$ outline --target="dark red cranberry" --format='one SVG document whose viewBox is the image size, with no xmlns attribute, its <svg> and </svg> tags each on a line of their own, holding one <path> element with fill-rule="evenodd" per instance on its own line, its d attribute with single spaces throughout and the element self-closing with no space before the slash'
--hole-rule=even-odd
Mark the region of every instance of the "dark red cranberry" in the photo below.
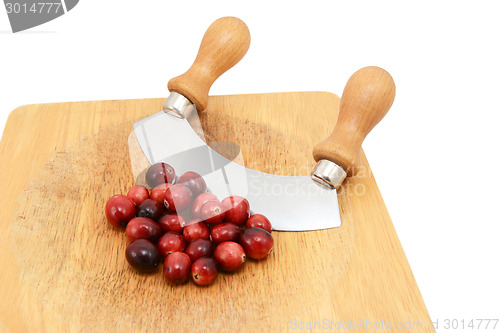
<svg viewBox="0 0 500 333">
<path fill-rule="evenodd" d="M 273 247 L 274 242 L 271 234 L 265 230 L 260 228 L 251 227 L 244 230 L 243 234 L 240 238 L 240 244 L 242 245 L 249 257 L 258 260 L 262 259 L 268 256 Z"/>
<path fill-rule="evenodd" d="M 156 243 L 163 233 L 162 229 L 157 223 L 150 219 L 142 217 L 134 217 L 127 225 L 126 230 L 126 234 L 129 240 L 132 242 L 138 239 L 145 239 L 149 240 L 154 243 Z"/>
<path fill-rule="evenodd" d="M 165 258 L 164 266 L 163 270 L 165 278 L 174 283 L 179 284 L 184 283 L 188 278 L 190 274 L 191 261 L 188 255 L 182 252 L 174 252 Z"/>
<path fill-rule="evenodd" d="M 246 227 L 248 228 L 255 227 L 263 229 L 271 233 L 272 229 L 272 226 L 269 220 L 264 215 L 260 214 L 254 214 L 249 217 L 246 223 Z"/>
<path fill-rule="evenodd" d="M 165 258 L 170 254 L 176 252 L 183 252 L 186 246 L 186 243 L 183 236 L 177 233 L 173 232 L 168 232 L 159 239 L 158 243 L 158 247 L 161 255 Z"/>
<path fill-rule="evenodd" d="M 213 194 L 211 193 L 205 192 L 198 195 L 193 202 L 191 209 L 191 212 L 193 216 L 193 218 L 201 218 L 201 209 L 203 205 L 209 201 L 219 201 L 217 197 Z"/>
<path fill-rule="evenodd" d="M 218 201 L 207 201 L 202 207 L 200 213 L 200 219 L 209 224 L 216 224 L 221 223 L 224 219 L 225 213 L 222 208 L 222 204 Z"/>
<path fill-rule="evenodd" d="M 218 224 L 213 227 L 211 231 L 212 242 L 213 241 L 215 245 L 217 245 L 224 242 L 229 241 L 239 242 L 240 237 L 243 231 L 239 226 L 233 223 L 226 222 L 224 223 Z"/>
<path fill-rule="evenodd" d="M 202 193 L 206 191 L 207 187 L 206 183 L 202 177 L 202 176 L 197 173 L 189 171 L 185 173 L 178 179 L 177 184 L 182 184 L 188 187 L 191 191 L 194 197 L 195 197 Z"/>
<path fill-rule="evenodd" d="M 123 195 L 115 195 L 108 200 L 105 206 L 105 214 L 108 222 L 114 226 L 119 227 L 125 227 L 130 220 L 135 217 L 136 211 L 135 205 L 133 201 L 128 197 Z"/>
<path fill-rule="evenodd" d="M 248 201 L 244 198 L 239 196 L 232 196 L 225 198 L 222 202 L 222 206 L 225 213 L 225 221 L 233 223 L 240 225 L 246 222 L 248 218 L 250 210 L 250 206 Z"/>
<path fill-rule="evenodd" d="M 191 275 L 195 283 L 201 286 L 209 285 L 214 281 L 218 274 L 217 266 L 213 258 L 200 258 L 193 262 L 191 269 Z"/>
<path fill-rule="evenodd" d="M 180 184 L 176 184 L 171 186 L 166 190 L 165 194 L 165 198 L 164 202 L 165 206 L 169 211 L 176 212 L 182 211 L 188 207 L 192 201 L 193 197 L 191 192 L 187 186 Z"/>
<path fill-rule="evenodd" d="M 179 233 L 182 233 L 184 227 L 186 222 L 185 222 L 184 218 L 180 215 L 175 213 L 168 213 L 160 217 L 160 218 L 158 222 L 161 228 L 166 232 L 171 231 Z"/>
<path fill-rule="evenodd" d="M 156 187 L 158 185 L 165 183 L 172 183 L 175 178 L 175 172 L 172 166 L 168 164 L 164 163 L 158 163 L 151 166 L 148 170 L 146 174 L 146 181 L 148 185 L 152 188 Z"/>
<path fill-rule="evenodd" d="M 130 265 L 134 268 L 140 271 L 145 272 L 149 272 L 154 271 L 161 261 L 161 257 L 160 253 L 156 247 L 151 241 L 144 239 L 139 239 L 129 244 L 126 250 L 126 258 Z"/>
<path fill-rule="evenodd" d="M 204 257 L 211 257 L 213 253 L 213 248 L 212 243 L 210 240 L 202 239 L 196 239 L 187 246 L 184 252 L 188 255 L 193 262 L 198 259 Z"/>
<path fill-rule="evenodd" d="M 144 201 L 137 207 L 137 211 L 136 215 L 140 217 L 145 217 L 153 220 L 156 221 L 160 218 L 163 212 L 163 206 L 155 201 L 151 199 L 148 199 Z"/>
<path fill-rule="evenodd" d="M 243 248 L 240 244 L 231 241 L 227 241 L 222 243 L 217 246 L 214 252 L 214 259 L 218 262 L 220 266 L 223 270 L 231 272 L 236 270 L 243 265 L 246 260 L 246 256 L 245 252 Z"/>
<path fill-rule="evenodd" d="M 135 204 L 137 206 L 144 201 L 144 200 L 149 199 L 149 191 L 146 187 L 139 185 L 134 185 L 129 191 L 127 194 L 127 198 L 128 196 Z"/>
<path fill-rule="evenodd" d="M 197 239 L 204 239 L 208 240 L 210 237 L 210 231 L 206 223 L 203 222 L 199 220 L 192 220 L 192 221 L 188 223 L 185 227 L 183 231 L 183 235 L 185 239 L 188 243 L 192 242 Z"/>
<path fill-rule="evenodd" d="M 162 205 L 164 204 L 165 194 L 166 190 L 171 186 L 171 184 L 165 183 L 163 184 L 157 185 L 156 187 L 152 189 L 150 196 L 150 198 L 154 200 Z"/>
</svg>

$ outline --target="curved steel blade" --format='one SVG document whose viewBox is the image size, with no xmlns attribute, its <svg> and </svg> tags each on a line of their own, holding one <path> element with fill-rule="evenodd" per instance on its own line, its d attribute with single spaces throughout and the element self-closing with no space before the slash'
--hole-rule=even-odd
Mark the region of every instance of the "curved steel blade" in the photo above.
<svg viewBox="0 0 500 333">
<path fill-rule="evenodd" d="M 174 117 L 162 111 L 134 124 L 134 130 L 138 141 L 147 158 L 151 164 L 165 162 L 173 166 L 179 175 L 187 171 L 194 171 L 203 176 L 210 191 L 221 199 L 231 195 L 239 195 L 247 198 L 251 204 L 252 211 L 266 215 L 276 230 L 293 231 L 316 230 L 337 227 L 341 224 L 336 191 L 319 186 L 308 176 L 286 176 L 274 175 L 246 168 L 224 157 L 209 147 L 205 143 L 193 129 L 187 120 Z M 199 118 L 194 121 L 199 123 Z"/>
</svg>

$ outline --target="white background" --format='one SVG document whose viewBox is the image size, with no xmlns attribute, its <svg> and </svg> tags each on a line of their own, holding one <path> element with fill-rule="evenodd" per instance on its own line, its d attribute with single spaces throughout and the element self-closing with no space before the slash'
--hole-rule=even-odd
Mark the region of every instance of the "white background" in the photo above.
<svg viewBox="0 0 500 333">
<path fill-rule="evenodd" d="M 214 84 L 211 94 L 224 94 L 322 90 L 341 94 L 345 82 L 355 70 L 368 65 L 382 66 L 393 75 L 397 88 L 396 100 L 389 114 L 367 138 L 364 148 L 431 316 L 442 325 L 445 319 L 500 318 L 499 285 L 500 221 L 498 209 L 500 205 L 499 115 L 500 109 L 500 8 L 495 1 L 422 1 L 404 4 L 400 1 L 309 1 L 163 1 L 82 0 L 72 11 L 56 20 L 22 33 L 12 35 L 5 10 L 0 8 L 0 131 L 4 126 L 10 111 L 22 104 L 69 101 L 165 97 L 167 80 L 185 71 L 193 60 L 204 31 L 214 19 L 227 15 L 238 16 L 246 22 L 252 34 L 252 45 L 244 60 Z"/>
</svg>

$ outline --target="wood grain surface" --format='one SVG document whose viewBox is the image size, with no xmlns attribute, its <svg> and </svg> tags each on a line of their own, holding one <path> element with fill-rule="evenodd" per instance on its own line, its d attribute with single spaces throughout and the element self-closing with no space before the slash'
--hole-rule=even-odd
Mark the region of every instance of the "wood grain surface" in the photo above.
<svg viewBox="0 0 500 333">
<path fill-rule="evenodd" d="M 164 99 L 152 99 L 29 105 L 14 110 L 9 117 L 0 145 L 1 212 L 0 235 L 0 331 L 22 332 L 101 331 L 201 332 L 224 331 L 264 332 L 291 331 L 301 327 L 327 325 L 335 331 L 384 332 L 431 332 L 428 313 L 366 159 L 362 153 L 362 170 L 353 178 L 348 178 L 338 193 L 343 226 L 334 229 L 305 232 L 273 232 L 276 248 L 267 259 L 259 262 L 250 261 L 237 273 L 220 275 L 211 286 L 201 288 L 192 283 L 174 287 L 165 281 L 160 270 L 150 275 L 137 273 L 127 263 L 124 255 L 127 242 L 124 232 L 111 227 L 105 220 L 104 204 L 111 195 L 126 192 L 134 183 L 128 151 L 128 141 L 133 122 L 161 110 Z M 328 136 L 336 122 L 340 99 L 333 94 L 321 92 L 210 96 L 207 110 L 200 116 L 208 141 L 233 142 L 240 146 L 244 164 L 255 169 L 278 174 L 307 175 L 314 165 L 312 150 L 315 144 Z M 379 329 L 384 324 L 391 323 L 393 329 Z"/>
</svg>

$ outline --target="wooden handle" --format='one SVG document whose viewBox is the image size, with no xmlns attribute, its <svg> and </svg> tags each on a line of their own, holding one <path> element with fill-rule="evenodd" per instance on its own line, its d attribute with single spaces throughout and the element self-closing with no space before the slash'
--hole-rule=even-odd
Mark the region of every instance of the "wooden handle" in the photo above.
<svg viewBox="0 0 500 333">
<path fill-rule="evenodd" d="M 395 96 L 395 84 L 390 74 L 379 67 L 366 67 L 359 70 L 352 75 L 345 86 L 341 99 L 338 120 L 335 129 L 329 137 L 315 146 L 313 152 L 314 159 L 318 161 L 324 159 L 329 160 L 340 166 L 350 175 L 355 174 L 360 162 L 361 145 L 367 135 L 373 128 L 386 114 L 393 103 Z"/>
<path fill-rule="evenodd" d="M 181 75 L 172 79 L 168 83 L 168 89 L 172 92 L 176 92 L 184 96 L 194 103 L 199 111 L 203 110 L 207 107 L 209 90 L 216 79 L 240 61 L 246 53 L 250 44 L 250 34 L 248 28 L 244 22 L 235 17 L 224 17 L 213 22 L 207 30 L 203 38 L 196 58 L 193 64 L 188 71 Z"/>
</svg>

